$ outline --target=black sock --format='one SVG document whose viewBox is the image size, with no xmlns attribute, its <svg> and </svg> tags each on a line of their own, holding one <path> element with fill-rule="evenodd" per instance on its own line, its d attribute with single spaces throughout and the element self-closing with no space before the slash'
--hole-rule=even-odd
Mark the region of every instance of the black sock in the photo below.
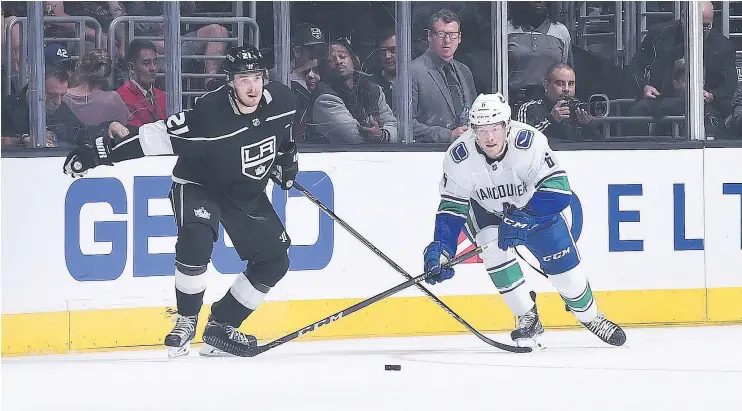
<svg viewBox="0 0 742 411">
<path fill-rule="evenodd" d="M 243 305 L 232 295 L 231 291 L 228 291 L 223 298 L 212 305 L 211 312 L 211 318 L 216 321 L 221 322 L 225 322 L 237 329 L 254 310 L 248 308 Z"/>
<path fill-rule="evenodd" d="M 196 316 L 199 314 L 201 307 L 203 303 L 203 299 L 205 291 L 195 294 L 187 294 L 180 291 L 176 289 L 176 297 L 178 312 L 180 315 L 187 316 Z"/>
</svg>

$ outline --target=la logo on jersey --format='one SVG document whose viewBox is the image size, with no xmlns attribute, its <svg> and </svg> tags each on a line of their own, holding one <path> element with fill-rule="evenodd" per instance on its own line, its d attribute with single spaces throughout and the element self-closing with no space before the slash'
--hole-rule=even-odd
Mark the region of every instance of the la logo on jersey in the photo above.
<svg viewBox="0 0 742 411">
<path fill-rule="evenodd" d="M 195 217 L 201 218 L 207 220 L 211 218 L 211 214 L 203 207 L 198 208 L 200 209 L 194 209 L 194 213 Z"/>
<path fill-rule="evenodd" d="M 276 137 L 272 136 L 255 143 L 241 147 L 242 167 L 243 174 L 252 179 L 259 180 L 265 176 L 271 167 L 276 155 Z"/>
</svg>

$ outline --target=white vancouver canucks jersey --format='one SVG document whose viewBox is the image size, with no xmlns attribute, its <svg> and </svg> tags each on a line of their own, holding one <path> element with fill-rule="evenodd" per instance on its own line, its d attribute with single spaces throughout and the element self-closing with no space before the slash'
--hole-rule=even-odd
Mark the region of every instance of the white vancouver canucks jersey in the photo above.
<svg viewBox="0 0 742 411">
<path fill-rule="evenodd" d="M 503 204 L 507 202 L 519 208 L 524 207 L 533 196 L 536 190 L 548 191 L 561 194 L 571 195 L 568 179 L 548 144 L 547 139 L 543 134 L 527 124 L 511 121 L 511 126 L 507 137 L 506 150 L 503 158 L 498 161 L 489 160 L 477 146 L 473 130 L 467 131 L 454 142 L 446 153 L 444 163 L 444 174 L 439 186 L 442 199 L 438 212 L 450 214 L 466 218 L 470 200 L 475 201 L 486 210 L 498 214 L 503 211 Z"/>
</svg>

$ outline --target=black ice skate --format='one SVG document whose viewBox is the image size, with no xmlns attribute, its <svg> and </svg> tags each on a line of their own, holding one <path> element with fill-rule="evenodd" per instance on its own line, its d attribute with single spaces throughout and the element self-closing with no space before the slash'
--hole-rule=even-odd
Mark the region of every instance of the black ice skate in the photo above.
<svg viewBox="0 0 742 411">
<path fill-rule="evenodd" d="M 621 327 L 605 318 L 603 314 L 601 313 L 593 320 L 587 323 L 582 323 L 586 328 L 606 343 L 616 346 L 620 346 L 624 344 L 626 340 L 626 336 Z"/>
<path fill-rule="evenodd" d="M 543 345 L 536 340 L 543 334 L 544 329 L 539 317 L 536 304 L 532 309 L 523 315 L 518 317 L 518 321 L 517 328 L 511 332 L 511 339 L 520 347 L 536 347 L 543 348 Z"/>
<path fill-rule="evenodd" d="M 165 344 L 168 348 L 168 357 L 173 358 L 188 355 L 190 351 L 190 342 L 195 338 L 197 321 L 197 316 L 184 316 L 177 313 L 176 323 L 173 329 L 165 338 Z"/>
<path fill-rule="evenodd" d="M 206 346 L 200 350 L 200 354 L 206 356 L 222 356 L 229 354 L 236 356 L 247 356 L 248 348 L 257 346 L 257 340 L 254 336 L 245 334 L 227 323 L 215 321 L 210 317 L 204 330 L 203 339 Z"/>
</svg>

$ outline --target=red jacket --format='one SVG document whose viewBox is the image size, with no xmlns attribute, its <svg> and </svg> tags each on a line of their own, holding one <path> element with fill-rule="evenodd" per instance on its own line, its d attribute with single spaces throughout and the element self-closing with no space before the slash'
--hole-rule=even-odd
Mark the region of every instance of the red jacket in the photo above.
<svg viewBox="0 0 742 411">
<path fill-rule="evenodd" d="M 164 92 L 156 88 L 152 87 L 154 95 L 154 107 L 152 101 L 146 98 L 139 87 L 128 79 L 117 91 L 125 103 L 130 113 L 130 117 L 127 125 L 135 126 L 139 126 L 159 120 L 164 120 L 166 116 L 166 101 Z"/>
</svg>

